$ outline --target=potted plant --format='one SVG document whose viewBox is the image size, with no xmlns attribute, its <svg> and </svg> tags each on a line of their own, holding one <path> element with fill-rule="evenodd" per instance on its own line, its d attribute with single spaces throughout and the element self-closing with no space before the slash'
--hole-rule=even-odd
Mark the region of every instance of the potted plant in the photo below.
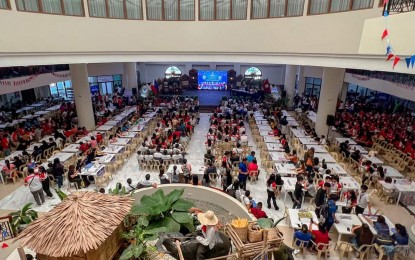
<svg viewBox="0 0 415 260">
<path fill-rule="evenodd" d="M 38 213 L 32 209 L 31 210 L 32 203 L 28 203 L 19 211 L 8 214 L 12 217 L 12 223 L 11 221 L 13 232 L 18 233 L 22 232 L 27 226 L 27 225 L 38 218 Z"/>
</svg>

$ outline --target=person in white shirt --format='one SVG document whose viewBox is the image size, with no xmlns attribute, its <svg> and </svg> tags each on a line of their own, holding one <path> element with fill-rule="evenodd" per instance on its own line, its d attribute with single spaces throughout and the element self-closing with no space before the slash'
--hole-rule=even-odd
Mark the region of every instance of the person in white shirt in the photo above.
<svg viewBox="0 0 415 260">
<path fill-rule="evenodd" d="M 179 153 L 181 152 L 180 151 L 176 151 L 172 156 L 173 161 L 174 160 L 178 160 L 180 163 L 183 159 L 183 155 Z"/>
<path fill-rule="evenodd" d="M 141 151 L 137 151 L 137 158 L 139 162 L 143 161 L 144 160 L 144 156 Z"/>
<path fill-rule="evenodd" d="M 144 157 L 146 161 L 150 161 L 153 160 L 154 156 L 153 158 L 153 155 L 151 155 L 150 151 L 147 151 L 147 153 Z"/>
<path fill-rule="evenodd" d="M 367 193 L 368 188 L 367 185 L 361 185 L 361 190 L 357 197 L 357 204 L 355 208 L 355 211 L 356 215 L 361 214 L 363 214 L 365 209 L 368 208 L 368 211 L 369 215 L 372 215 L 371 209 L 371 205 L 369 196 Z"/>
<path fill-rule="evenodd" d="M 246 190 L 245 193 L 240 196 L 240 201 L 246 206 L 248 210 L 251 208 L 250 195 L 250 191 L 248 190 Z"/>
<path fill-rule="evenodd" d="M 197 235 L 196 240 L 204 246 L 205 246 L 205 250 L 198 250 L 197 253 L 196 259 L 203 259 L 205 258 L 204 254 L 208 249 L 213 249 L 216 243 L 220 242 L 220 240 L 218 234 L 218 230 L 216 226 L 219 222 L 218 218 L 215 216 L 214 212 L 210 211 L 206 211 L 208 212 L 198 214 L 197 217 L 202 226 L 200 227 L 202 231 L 203 236 L 198 236 Z"/>
<path fill-rule="evenodd" d="M 162 160 L 171 160 L 172 158 L 168 153 L 167 149 L 166 151 L 165 149 L 163 152 L 162 158 L 161 156 Z"/>
<path fill-rule="evenodd" d="M 153 155 L 153 158 L 161 161 L 162 160 L 162 156 L 163 156 L 161 152 L 160 153 L 160 148 L 158 147 L 157 146 L 156 151 Z"/>
<path fill-rule="evenodd" d="M 138 186 L 141 186 L 142 188 L 149 187 L 157 188 L 157 184 L 153 181 L 150 180 L 150 174 L 146 174 L 145 176 L 145 180 L 144 180 L 140 182 L 139 182 Z"/>
<path fill-rule="evenodd" d="M 248 137 L 245 132 L 242 132 L 241 136 L 240 137 L 240 142 L 243 144 L 248 142 Z"/>
<path fill-rule="evenodd" d="M 29 175 L 25 178 L 24 182 L 25 186 L 28 186 L 30 191 L 32 194 L 36 202 L 39 206 L 43 204 L 45 201 L 44 193 L 43 192 L 42 183 L 40 177 L 40 175 L 38 171 L 35 172 L 34 169 L 30 168 L 29 167 L 28 172 Z"/>
</svg>

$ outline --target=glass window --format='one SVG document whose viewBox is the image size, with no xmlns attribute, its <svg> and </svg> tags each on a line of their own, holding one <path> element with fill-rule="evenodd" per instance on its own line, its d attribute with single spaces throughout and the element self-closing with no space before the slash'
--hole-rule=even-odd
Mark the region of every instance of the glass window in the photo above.
<svg viewBox="0 0 415 260">
<path fill-rule="evenodd" d="M 269 0 L 253 0 L 252 5 L 252 18 L 255 19 L 267 18 L 268 16 L 268 8 Z"/>
<path fill-rule="evenodd" d="M 0 0 L 0 9 L 10 9 L 10 7 L 8 1 L 9 0 Z"/>
<path fill-rule="evenodd" d="M 175 77 L 180 77 L 182 74 L 181 70 L 175 66 L 170 66 L 172 67 L 167 68 L 165 72 L 165 76 L 166 78 Z"/>
<path fill-rule="evenodd" d="M 89 84 L 90 83 L 96 83 L 97 81 L 97 77 L 88 77 Z"/>
<path fill-rule="evenodd" d="M 247 5 L 247 0 L 200 0 L 199 5 L 199 20 L 235 20 L 246 19 Z"/>
<path fill-rule="evenodd" d="M 252 0 L 252 12 L 251 17 L 252 19 L 273 18 L 291 16 L 301 16 L 303 13 L 304 4 L 304 0 Z"/>
<path fill-rule="evenodd" d="M 304 4 L 304 0 L 287 0 L 288 3 L 287 8 L 287 12 L 285 16 L 291 17 L 296 16 L 302 16 L 303 14 Z"/>
<path fill-rule="evenodd" d="M 52 83 L 48 86 L 50 86 L 50 92 L 53 97 L 57 97 L 59 96 L 56 85 L 55 83 Z"/>
<path fill-rule="evenodd" d="M 175 21 L 173 20 L 178 20 L 178 1 L 180 0 L 164 0 L 164 20 L 170 20 Z"/>
<path fill-rule="evenodd" d="M 360 9 L 364 9 L 373 7 L 373 0 L 354 0 L 353 3 L 352 9 L 355 10 Z M 382 0 L 381 2 L 383 2 Z"/>
<path fill-rule="evenodd" d="M 122 76 L 120 75 L 113 75 L 113 79 L 114 81 L 121 80 Z"/>
<path fill-rule="evenodd" d="M 232 0 L 232 19 L 237 20 L 246 20 L 247 18 L 247 0 Z"/>
<path fill-rule="evenodd" d="M 107 17 L 106 5 L 105 0 L 88 0 L 89 14 L 93 17 Z"/>
<path fill-rule="evenodd" d="M 318 98 L 320 94 L 321 85 L 322 79 L 320 78 L 306 77 L 306 90 L 305 88 L 306 95 L 313 95 L 317 97 Z"/>
<path fill-rule="evenodd" d="M 180 0 L 180 20 L 194 20 L 195 18 L 195 4 L 194 0 Z"/>
<path fill-rule="evenodd" d="M 65 13 L 66 15 L 79 16 L 84 16 L 83 4 L 82 0 L 63 0 Z"/>
<path fill-rule="evenodd" d="M 351 0 L 332 0 L 330 10 L 330 12 L 335 12 L 346 11 L 350 9 Z"/>
<path fill-rule="evenodd" d="M 115 0 L 107 0 L 108 6 L 108 14 L 110 18 L 123 18 L 125 17 L 124 10 L 124 6 L 123 1 Z"/>
<path fill-rule="evenodd" d="M 162 3 L 163 5 L 162 0 L 147 0 L 147 19 L 150 20 L 162 20 Z"/>
<path fill-rule="evenodd" d="M 230 12 L 231 8 L 231 1 L 229 0 L 216 0 L 216 20 L 226 20 L 231 19 L 230 15 L 232 14 Z"/>
<path fill-rule="evenodd" d="M 42 9 L 44 13 L 59 14 L 63 14 L 62 10 L 61 1 L 59 0 L 41 0 L 42 4 Z"/>
<path fill-rule="evenodd" d="M 309 14 L 317 14 L 328 13 L 329 7 L 329 0 L 310 0 L 309 5 L 310 3 L 309 11 L 310 9 Z"/>
<path fill-rule="evenodd" d="M 201 0 L 199 1 L 200 5 L 199 10 L 200 10 L 199 19 L 202 20 L 215 20 L 215 5 L 214 1 L 208 0 Z"/>
<path fill-rule="evenodd" d="M 19 11 L 38 12 L 39 12 L 39 4 L 38 0 L 16 0 L 17 8 Z"/>
<path fill-rule="evenodd" d="M 270 10 L 269 17 L 284 17 L 285 13 L 285 6 L 286 2 L 284 1 L 270 1 Z"/>
<path fill-rule="evenodd" d="M 126 3 L 127 19 L 143 19 L 142 14 L 142 4 L 141 0 L 127 0 Z"/>
</svg>

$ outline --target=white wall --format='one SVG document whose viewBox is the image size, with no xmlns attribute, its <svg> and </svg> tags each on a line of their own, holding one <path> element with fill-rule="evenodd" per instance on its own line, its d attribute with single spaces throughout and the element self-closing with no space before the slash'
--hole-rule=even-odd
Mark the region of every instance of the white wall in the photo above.
<svg viewBox="0 0 415 260">
<path fill-rule="evenodd" d="M 374 90 L 382 92 L 402 98 L 408 100 L 415 101 L 415 86 L 407 86 L 382 80 L 358 75 L 359 76 L 353 76 L 353 74 L 347 73 L 345 75 L 344 81 L 350 83 L 368 88 Z"/>
<path fill-rule="evenodd" d="M 309 66 L 305 66 L 304 69 L 304 77 L 322 78 L 323 74 L 323 67 Z"/>
<path fill-rule="evenodd" d="M 252 64 L 244 64 L 238 63 L 234 64 L 216 63 L 193 63 L 188 62 L 184 63 L 140 63 L 138 67 L 138 71 L 140 71 L 141 77 L 141 82 L 151 82 L 152 80 L 164 77 L 166 69 L 171 66 L 176 66 L 181 70 L 183 74 L 188 74 L 190 69 L 195 68 L 195 69 L 216 70 L 226 70 L 235 69 L 237 76 L 240 74 L 244 75 L 246 69 L 253 66 L 257 67 L 261 70 L 263 74 L 263 78 L 269 78 L 270 83 L 279 85 L 284 83 L 285 65 Z"/>
<path fill-rule="evenodd" d="M 111 75 L 122 74 L 124 74 L 124 70 L 123 63 L 119 63 L 113 62 L 115 63 L 91 63 L 87 65 L 88 75 L 91 76 Z"/>
</svg>

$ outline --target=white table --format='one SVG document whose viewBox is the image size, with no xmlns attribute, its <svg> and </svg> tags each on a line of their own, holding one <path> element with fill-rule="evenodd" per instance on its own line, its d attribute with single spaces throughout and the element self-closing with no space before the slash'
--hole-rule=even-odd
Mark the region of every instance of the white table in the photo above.
<svg viewBox="0 0 415 260">
<path fill-rule="evenodd" d="M 360 184 L 351 177 L 344 177 L 340 176 L 339 179 L 339 181 L 342 186 L 341 195 L 340 197 L 342 197 L 343 193 L 346 191 L 350 190 L 359 191 L 360 187 Z"/>
<path fill-rule="evenodd" d="M 302 129 L 290 128 L 291 134 L 296 137 L 299 138 L 306 137 L 308 136 L 306 132 Z"/>
<path fill-rule="evenodd" d="M 394 183 L 387 183 L 383 181 L 379 181 L 379 185 L 380 184 L 385 188 L 390 190 L 394 190 L 399 193 L 396 204 L 398 207 L 402 194 L 402 193 L 409 192 L 415 192 L 415 183 L 413 182 L 409 182 L 409 181 L 405 179 L 403 180 L 394 180 Z"/>
<path fill-rule="evenodd" d="M 306 148 L 309 149 L 314 148 L 314 152 L 317 153 L 328 153 L 328 151 L 323 147 L 325 146 L 319 145 L 306 145 Z"/>
<path fill-rule="evenodd" d="M 111 145 L 125 146 L 129 144 L 130 143 L 132 139 L 130 138 L 117 138 L 116 141 L 111 143 Z"/>
<path fill-rule="evenodd" d="M 284 203 L 285 203 L 288 192 L 293 192 L 295 189 L 295 185 L 297 181 L 297 178 L 289 177 L 283 177 L 281 178 L 284 182 L 284 183 L 282 187 L 282 191 L 284 192 Z"/>
<path fill-rule="evenodd" d="M 109 131 L 115 126 L 107 125 L 102 125 L 94 130 L 98 131 Z"/>
<path fill-rule="evenodd" d="M 55 158 L 59 158 L 60 162 L 63 163 L 64 163 L 70 159 L 76 154 L 72 153 L 69 153 L 61 152 L 63 153 L 58 153 L 47 159 L 48 162 L 53 163 L 53 162 Z"/>
<path fill-rule="evenodd" d="M 34 149 L 35 146 L 39 147 L 43 144 L 41 143 L 33 143 L 25 150 L 29 153 L 31 153 L 35 150 Z"/>
<path fill-rule="evenodd" d="M 97 157 L 96 156 L 95 161 L 101 164 L 108 164 L 113 162 L 115 157 L 115 154 L 105 154 L 107 155 Z"/>
<path fill-rule="evenodd" d="M 61 152 L 71 153 L 75 153 L 80 152 L 79 147 L 81 146 L 78 144 L 70 144 L 70 145 L 61 150 Z"/>
<path fill-rule="evenodd" d="M 382 165 L 383 165 L 384 162 L 378 158 L 374 156 L 370 156 L 367 154 L 362 154 L 362 159 L 365 160 L 369 160 L 374 164 L 379 165 L 377 166 Z"/>
<path fill-rule="evenodd" d="M 391 177 L 393 179 L 402 179 L 405 177 L 394 168 L 390 166 L 382 166 L 384 170 L 385 172 L 386 170 L 385 177 Z"/>
<path fill-rule="evenodd" d="M 349 145 L 356 145 L 357 143 L 353 140 L 349 138 L 342 138 L 338 137 L 340 138 L 335 138 L 337 146 L 338 146 L 342 143 L 346 141 L 349 141 Z"/>
<path fill-rule="evenodd" d="M 110 120 L 113 121 L 120 122 L 126 119 L 127 115 L 120 115 L 122 114 L 115 116 Z"/>
<path fill-rule="evenodd" d="M 288 122 L 287 126 L 292 127 L 297 127 L 300 125 L 295 121 L 288 121 L 287 124 Z"/>
<path fill-rule="evenodd" d="M 104 125 L 109 126 L 116 126 L 121 123 L 121 121 L 109 120 L 111 121 L 107 121 Z"/>
<path fill-rule="evenodd" d="M 50 111 L 39 111 L 35 112 L 35 115 L 39 116 L 44 115 L 50 114 L 52 112 Z"/>
<path fill-rule="evenodd" d="M 110 145 L 106 147 L 103 151 L 105 153 L 117 154 L 123 152 L 123 151 L 125 148 L 124 146 Z"/>
<path fill-rule="evenodd" d="M 88 167 L 83 167 L 81 170 L 80 175 L 89 176 L 99 177 L 104 175 L 105 171 L 105 165 L 99 164 L 92 164 L 92 166 L 87 168 Z"/>
<path fill-rule="evenodd" d="M 348 151 L 351 153 L 355 151 L 353 150 L 359 150 L 361 154 L 368 154 L 368 151 L 363 147 L 359 145 L 350 145 L 351 149 Z"/>
<path fill-rule="evenodd" d="M 265 143 L 269 143 L 280 144 L 280 140 L 278 139 L 274 136 L 269 135 L 267 136 L 263 136 L 264 141 Z"/>
<path fill-rule="evenodd" d="M 317 143 L 313 138 L 309 137 L 301 137 L 303 138 L 298 138 L 299 142 L 303 145 L 318 145 L 318 141 Z"/>
<path fill-rule="evenodd" d="M 326 163 L 337 163 L 335 159 L 328 153 L 314 153 L 314 157 L 320 158 L 319 159 L 319 161 L 322 162 L 323 160 L 324 159 Z"/>
<path fill-rule="evenodd" d="M 334 227 L 335 227 L 339 235 L 338 238 L 338 242 L 342 241 L 341 240 L 342 235 L 354 236 L 354 234 L 352 231 L 352 227 L 355 225 L 361 225 L 362 223 L 357 215 L 353 214 L 348 214 L 336 213 L 336 217 L 339 221 L 339 223 L 334 223 Z M 337 242 L 335 247 L 336 248 L 338 243 Z"/>
<path fill-rule="evenodd" d="M 313 122 L 314 124 L 316 123 L 317 115 L 314 111 L 308 111 L 308 113 L 307 118 Z"/>
<path fill-rule="evenodd" d="M 5 159 L 10 161 L 14 161 L 14 157 L 17 156 L 23 155 L 22 154 L 23 151 L 14 151 L 14 152 L 9 155 L 10 156 L 5 157 Z"/>
<path fill-rule="evenodd" d="M 145 127 L 145 125 L 139 124 L 137 125 L 135 125 L 130 128 L 129 131 L 136 132 L 142 132 Z"/>
<path fill-rule="evenodd" d="M 376 222 L 377 218 L 377 215 L 373 215 L 369 216 L 366 214 L 359 214 L 358 216 L 360 220 L 363 224 L 368 224 L 369 227 L 373 235 L 375 236 L 377 235 L 377 231 L 375 230 L 374 225 L 369 222 L 366 218 L 368 218 L 372 220 L 372 222 Z M 389 228 L 390 235 L 393 235 L 392 228 L 395 228 L 394 224 L 384 215 L 383 216 L 385 219 L 385 221 Z"/>
<path fill-rule="evenodd" d="M 274 136 L 273 133 L 269 133 L 272 131 L 268 131 L 262 130 L 263 131 L 259 131 L 260 136 L 264 136 L 262 137 L 269 136 Z"/>
<path fill-rule="evenodd" d="M 82 142 L 83 143 L 89 143 L 91 140 L 91 135 L 86 135 L 88 136 L 85 136 L 81 138 L 76 141 L 76 144 L 78 144 Z"/>
<path fill-rule="evenodd" d="M 300 220 L 298 213 L 301 211 L 298 209 L 288 209 L 288 214 L 290 221 L 290 227 L 296 229 L 301 229 L 302 224 L 306 224 L 308 227 L 310 224 L 310 219 L 308 218 L 301 218 Z M 308 211 L 311 213 L 313 220 L 313 222 L 318 223 L 319 221 L 314 211 Z M 312 229 L 314 230 L 318 230 L 318 226 L 316 225 L 312 225 Z"/>
<path fill-rule="evenodd" d="M 55 111 L 60 109 L 61 105 L 57 105 L 44 109 L 47 111 Z"/>
<path fill-rule="evenodd" d="M 271 156 L 272 161 L 280 163 L 288 162 L 289 160 L 285 158 L 285 153 L 283 152 L 269 152 L 270 158 Z"/>
<path fill-rule="evenodd" d="M 268 125 L 259 125 L 258 127 L 259 131 L 272 131 L 271 127 Z"/>
<path fill-rule="evenodd" d="M 284 151 L 284 150 L 281 146 L 281 144 L 271 143 L 265 143 L 266 146 L 269 152 L 274 151 Z"/>
<path fill-rule="evenodd" d="M 293 164 L 285 163 L 276 163 L 275 162 L 274 167 L 276 171 L 276 172 L 282 176 L 293 176 L 297 175 L 296 169 L 294 165 Z"/>
<path fill-rule="evenodd" d="M 135 138 L 137 136 L 137 132 L 127 131 L 129 132 L 124 132 L 121 134 L 121 138 Z"/>
<path fill-rule="evenodd" d="M 332 172 L 332 174 L 336 174 L 340 176 L 340 177 L 343 176 L 349 176 L 345 169 L 342 168 L 339 164 L 335 163 L 327 163 L 327 169 L 330 169 Z"/>
</svg>

